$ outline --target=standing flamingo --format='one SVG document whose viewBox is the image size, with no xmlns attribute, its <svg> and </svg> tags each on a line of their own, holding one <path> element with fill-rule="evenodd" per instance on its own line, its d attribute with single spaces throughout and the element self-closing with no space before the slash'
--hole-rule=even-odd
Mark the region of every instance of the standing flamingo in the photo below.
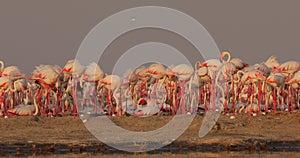
<svg viewBox="0 0 300 158">
<path fill-rule="evenodd" d="M 17 68 L 19 67 L 14 66 L 10 66 L 5 68 L 4 69 L 2 73 L 2 77 L 3 76 L 10 78 L 11 80 L 15 80 L 23 78 L 25 78 L 25 75 L 21 73 L 19 69 Z"/>
<path fill-rule="evenodd" d="M 80 81 L 80 87 L 83 88 L 83 92 L 82 105 L 86 105 L 87 101 L 88 102 L 93 106 L 95 114 L 96 112 L 97 114 L 96 95 L 96 86 L 99 80 L 100 80 L 104 77 L 104 73 L 100 67 L 99 66 L 99 65 L 93 62 L 94 63 L 90 63 L 86 68 L 84 72 L 81 76 Z M 84 81 L 84 86 L 83 84 Z"/>
<path fill-rule="evenodd" d="M 117 93 L 120 87 L 121 87 L 122 81 L 120 77 L 116 75 L 109 75 L 99 81 L 97 88 L 99 90 L 104 87 L 108 90 L 107 100 L 108 104 L 108 111 L 110 115 L 110 106 L 112 106 L 111 91 L 112 91 L 114 100 L 115 100 L 116 104 L 116 110 L 119 116 L 120 114 L 121 116 L 121 108 L 119 106 L 119 98 L 121 98 L 117 96 Z M 112 107 L 112 115 L 114 115 L 114 108 Z"/>
<path fill-rule="evenodd" d="M 74 115 L 77 116 L 78 114 L 78 109 L 77 92 L 77 87 L 78 81 L 81 75 L 84 71 L 85 68 L 78 62 L 80 61 L 74 60 L 69 60 L 61 71 L 60 74 L 64 73 L 67 76 L 71 77 L 71 79 L 73 83 L 73 87 L 72 92 L 74 94 L 72 94 L 74 102 L 74 109 L 73 107 Z M 69 79 L 70 81 L 70 78 Z"/>
<path fill-rule="evenodd" d="M 47 108 L 46 108 L 50 103 L 50 91 L 55 85 L 57 81 L 58 77 L 59 68 L 58 66 L 46 65 L 38 65 L 40 66 L 36 66 L 34 71 L 32 73 L 33 75 L 29 78 L 32 80 L 38 81 L 37 82 L 39 85 L 40 83 L 41 88 L 38 93 L 39 93 L 38 98 L 37 98 L 39 103 L 40 102 L 42 97 L 46 98 L 45 99 L 44 106 L 41 110 L 40 108 L 41 114 L 43 114 L 46 112 Z M 59 104 L 58 106 L 61 108 L 59 102 L 56 104 Z"/>
<path fill-rule="evenodd" d="M 224 108 L 224 110 L 227 111 L 228 102 L 230 101 L 230 97 L 229 92 L 230 87 L 229 82 L 233 83 L 232 84 L 232 89 L 233 103 L 232 108 L 233 110 L 235 106 L 234 104 L 235 100 L 234 99 L 235 94 L 233 93 L 237 93 L 234 91 L 235 87 L 234 89 L 233 79 L 233 75 L 236 71 L 236 66 L 232 63 L 230 62 L 231 56 L 229 52 L 224 50 L 220 56 L 220 62 L 221 60 L 223 64 L 222 65 L 218 71 L 218 73 L 216 77 L 216 81 L 217 83 L 220 78 L 220 75 L 222 75 L 221 82 L 225 81 L 226 85 L 226 94 L 222 94 L 222 95 L 226 95 L 225 100 L 224 104 L 223 102 Z M 227 60 L 226 61 L 222 59 L 226 56 L 227 56 Z"/>
<path fill-rule="evenodd" d="M 273 73 L 267 78 L 266 82 L 273 87 L 273 109 L 276 113 L 277 108 L 277 104 L 279 101 L 280 94 L 283 86 L 284 86 L 285 82 L 284 76 L 282 74 L 278 73 Z"/>
<path fill-rule="evenodd" d="M 186 88 L 184 87 L 188 87 L 187 91 L 189 95 L 190 94 L 191 94 L 192 79 L 192 76 L 194 72 L 193 67 L 189 66 L 185 64 L 181 64 L 176 66 L 171 69 L 172 74 L 176 76 L 178 79 L 180 83 L 180 92 L 179 97 L 180 95 L 180 107 L 183 114 L 186 114 L 186 104 L 188 104 L 184 101 L 186 100 L 185 96 Z M 192 110 L 194 109 L 190 109 L 190 112 L 194 111 Z M 188 80 L 189 82 L 189 83 L 187 82 Z"/>
<path fill-rule="evenodd" d="M 292 100 L 292 96 L 293 96 L 292 92 L 290 92 L 291 91 L 292 91 L 291 87 L 292 88 L 295 90 L 296 96 L 294 99 L 297 107 L 300 108 L 299 105 L 299 95 L 298 91 L 299 92 L 300 76 L 300 71 L 299 71 L 297 72 L 296 72 L 293 76 L 287 83 L 289 86 L 289 96 L 290 99 L 289 100 L 291 105 Z"/>
<path fill-rule="evenodd" d="M 5 117 L 7 114 L 7 106 L 8 108 L 7 101 L 7 92 L 8 92 L 12 82 L 8 77 L 1 76 L 3 77 L 0 77 L 0 87 L 1 93 L 0 98 L 1 96 L 0 105 L 1 111 L 0 115 L 1 117 L 4 113 Z M 8 100 L 12 101 L 10 96 L 10 99 Z"/>
<path fill-rule="evenodd" d="M 136 85 L 137 87 L 133 88 L 135 89 L 134 91 L 134 95 L 136 95 L 135 99 L 134 97 L 134 102 L 137 102 L 138 100 L 138 98 L 142 98 L 147 96 L 148 84 L 149 81 L 151 77 L 149 73 L 147 73 L 147 68 L 145 66 L 141 66 L 139 67 L 135 70 L 135 74 L 138 78 L 139 81 L 138 82 Z"/>
</svg>

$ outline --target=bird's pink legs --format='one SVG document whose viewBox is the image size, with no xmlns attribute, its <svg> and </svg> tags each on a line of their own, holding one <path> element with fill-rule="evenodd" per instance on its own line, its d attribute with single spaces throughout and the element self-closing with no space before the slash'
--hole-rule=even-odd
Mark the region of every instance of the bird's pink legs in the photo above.
<svg viewBox="0 0 300 158">
<path fill-rule="evenodd" d="M 273 91 L 273 111 L 276 112 L 277 111 L 276 107 L 277 109 L 277 103 L 276 105 L 277 101 L 277 97 L 276 94 L 277 96 L 276 91 L 276 87 L 272 87 L 274 88 Z"/>
<path fill-rule="evenodd" d="M 235 93 L 234 80 L 232 76 L 232 82 L 231 80 L 232 88 L 232 107 L 231 108 L 234 114 L 235 114 Z"/>
<path fill-rule="evenodd" d="M 212 110 L 215 111 L 216 109 L 216 87 L 215 89 L 216 85 L 215 87 L 216 83 L 215 84 L 216 80 L 216 72 L 213 72 L 212 75 L 211 86 L 209 83 L 210 87 L 209 85 L 210 89 L 210 94 L 212 95 L 208 95 L 213 97 L 209 97 L 210 99 L 209 103 L 212 102 Z"/>
<path fill-rule="evenodd" d="M 76 77 L 72 78 L 74 79 L 73 92 L 72 90 L 73 94 L 73 103 L 74 101 L 73 105 L 74 103 L 73 108 L 74 116 L 78 116 L 78 109 L 77 94 L 77 90 L 78 78 Z"/>
<path fill-rule="evenodd" d="M 123 111 L 122 106 L 122 96 L 121 98 L 122 94 L 122 90 L 120 88 L 120 97 L 116 99 L 119 99 L 119 105 L 117 105 L 118 107 L 117 116 L 122 116 L 122 109 Z M 117 100 L 116 102 L 118 102 Z"/>
<path fill-rule="evenodd" d="M 224 113 L 225 115 L 228 111 L 228 106 L 229 92 L 229 84 L 226 80 L 225 83 L 226 81 L 226 85 L 225 89 L 226 87 L 225 93 L 224 108 Z M 225 78 L 224 79 L 225 81 Z"/>
<path fill-rule="evenodd" d="M 294 109 L 291 109 L 292 107 L 292 88 L 290 83 L 288 86 L 288 111 L 290 112 L 292 110 Z"/>
<path fill-rule="evenodd" d="M 184 114 L 185 116 L 186 112 L 185 97 L 184 93 L 185 87 L 185 80 L 181 80 L 180 83 L 181 83 L 180 96 L 180 106 L 182 114 Z"/>
<path fill-rule="evenodd" d="M 261 94 L 262 92 L 262 85 L 260 81 L 258 83 L 258 112 L 257 112 L 259 116 L 260 112 L 260 108 L 262 100 Z"/>
</svg>

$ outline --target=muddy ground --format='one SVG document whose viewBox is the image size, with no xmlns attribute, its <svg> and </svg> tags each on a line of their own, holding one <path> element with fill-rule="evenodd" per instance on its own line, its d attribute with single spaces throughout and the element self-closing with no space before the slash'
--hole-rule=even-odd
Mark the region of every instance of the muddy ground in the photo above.
<svg viewBox="0 0 300 158">
<path fill-rule="evenodd" d="M 202 151 L 224 152 L 225 151 L 290 151 L 288 152 L 300 151 L 300 112 L 289 113 L 285 112 L 278 112 L 265 115 L 254 116 L 250 116 L 246 114 L 237 114 L 234 119 L 230 119 L 230 116 L 221 115 L 218 120 L 217 123 L 209 133 L 209 134 L 202 138 L 197 137 L 204 116 L 197 115 L 187 130 L 178 139 L 168 146 L 160 150 L 153 151 L 148 153 L 168 152 L 175 153 Z M 34 117 L 36 116 L 0 118 L 0 154 L 15 153 L 56 153 L 79 152 L 91 152 L 113 154 L 123 152 L 111 148 L 103 144 L 90 134 L 84 125 L 80 118 L 66 115 L 61 117 Z M 143 117 L 124 116 L 120 117 L 110 117 L 110 119 L 123 128 L 135 131 L 147 131 L 156 129 L 163 126 L 171 120 L 173 116 L 159 116 Z"/>
</svg>

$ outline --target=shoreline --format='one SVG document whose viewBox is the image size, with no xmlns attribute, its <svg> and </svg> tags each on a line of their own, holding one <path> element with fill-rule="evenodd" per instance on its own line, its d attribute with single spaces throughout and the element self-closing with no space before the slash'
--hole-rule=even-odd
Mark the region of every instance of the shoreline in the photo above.
<svg viewBox="0 0 300 158">
<path fill-rule="evenodd" d="M 226 152 L 230 151 L 237 152 L 296 152 L 300 150 L 300 116 L 300 112 L 294 113 L 278 113 L 253 117 L 243 114 L 234 116 L 237 118 L 231 120 L 229 116 L 221 115 L 213 129 L 203 138 L 198 138 L 198 132 L 204 117 L 197 115 L 187 130 L 176 140 L 170 144 L 162 148 L 152 151 L 145 152 L 151 154 L 170 152 L 172 153 L 199 152 Z M 30 117 L 14 117 L 6 119 L 2 118 L 0 120 L 1 125 L 0 146 L 0 155 L 9 155 L 20 154 L 25 155 L 54 153 L 55 154 L 78 153 L 100 153 L 105 155 L 110 154 L 131 154 L 133 153 L 124 152 L 110 147 L 102 143 L 93 136 L 89 132 L 85 127 L 80 118 L 71 116 L 63 117 L 57 117 L 49 118 L 28 116 Z M 130 116 L 128 117 L 110 117 L 111 120 L 123 128 L 134 131 L 139 131 L 144 130 L 149 131 L 161 127 L 170 121 L 171 116 L 153 116 L 145 118 L 135 117 Z M 151 120 L 155 126 L 149 126 L 148 121 Z"/>
</svg>

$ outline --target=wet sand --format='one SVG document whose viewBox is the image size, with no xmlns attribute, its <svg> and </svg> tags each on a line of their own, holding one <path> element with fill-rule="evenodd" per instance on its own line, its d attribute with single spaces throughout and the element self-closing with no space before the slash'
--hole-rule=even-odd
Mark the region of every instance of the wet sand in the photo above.
<svg viewBox="0 0 300 158">
<path fill-rule="evenodd" d="M 204 116 L 197 115 L 187 130 L 175 141 L 169 145 L 158 150 L 148 152 L 145 154 L 158 155 L 168 154 L 180 156 L 185 153 L 199 155 L 199 152 L 214 152 L 221 153 L 230 151 L 249 152 L 291 152 L 300 151 L 300 112 L 290 113 L 283 112 L 271 113 L 267 115 L 261 115 L 253 117 L 246 114 L 237 114 L 233 120 L 228 116 L 220 115 L 216 125 L 213 128 L 205 137 L 199 139 L 198 134 Z M 54 154 L 79 153 L 84 154 L 85 152 L 111 156 L 112 154 L 121 155 L 133 155 L 130 153 L 122 152 L 107 146 L 96 139 L 85 127 L 81 119 L 73 116 L 53 117 L 39 117 L 30 116 L 26 117 L 11 117 L 6 119 L 0 118 L 0 156 L 7 155 L 23 154 L 27 155 L 38 154 Z M 110 119 L 118 125 L 126 129 L 133 131 L 148 131 L 156 129 L 168 123 L 173 118 L 170 116 L 160 116 L 142 117 L 124 116 L 122 117 L 110 117 Z M 142 156 L 146 153 L 144 153 L 138 156 Z"/>
</svg>

